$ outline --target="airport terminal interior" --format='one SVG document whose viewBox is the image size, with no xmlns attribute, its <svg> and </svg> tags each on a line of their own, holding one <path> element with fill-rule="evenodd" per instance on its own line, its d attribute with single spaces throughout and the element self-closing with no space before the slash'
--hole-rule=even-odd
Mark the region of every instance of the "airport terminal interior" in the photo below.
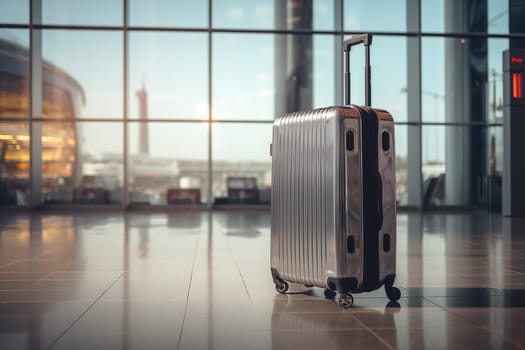
<svg viewBox="0 0 525 350">
<path fill-rule="evenodd" d="M 0 0 L 0 349 L 488 349 L 525 349 L 525 202 L 525 173 L 520 156 L 525 144 L 525 104 L 523 76 L 525 72 L 525 3 L 521 0 L 152 0 Z M 395 190 L 391 198 L 397 207 L 395 286 L 402 292 L 398 302 L 389 302 L 384 289 L 354 294 L 354 304 L 345 310 L 321 288 L 290 282 L 287 293 L 278 293 L 270 271 L 272 224 L 272 130 L 275 119 L 286 113 L 344 104 L 343 41 L 361 32 L 373 34 L 370 49 L 372 106 L 389 111 L 394 118 Z M 365 49 L 358 45 L 351 50 L 351 103 L 365 104 Z"/>
</svg>

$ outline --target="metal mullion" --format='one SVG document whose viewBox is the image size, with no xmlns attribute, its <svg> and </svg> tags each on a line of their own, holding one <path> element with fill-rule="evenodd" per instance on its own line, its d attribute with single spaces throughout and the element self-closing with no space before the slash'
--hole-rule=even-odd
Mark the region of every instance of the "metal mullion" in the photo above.
<svg viewBox="0 0 525 350">
<path fill-rule="evenodd" d="M 74 119 L 74 122 L 122 122 L 124 118 L 77 118 L 79 119 Z M 38 121 L 46 121 L 44 122 L 53 121 L 63 121 L 66 119 L 59 117 L 36 117 L 38 118 L 33 118 L 33 120 Z"/>
<path fill-rule="evenodd" d="M 240 120 L 232 119 L 217 119 L 213 120 L 205 119 L 179 119 L 157 118 L 148 118 L 148 122 L 167 123 L 227 123 L 261 124 L 269 124 L 273 123 L 273 120 L 261 120 L 239 119 Z M 87 122 L 114 123 L 116 122 L 121 123 L 125 121 L 128 122 L 143 122 L 143 120 L 136 118 L 84 118 L 80 119 L 75 119 L 74 122 L 80 122 L 78 123 Z M 33 118 L 34 121 L 55 122 L 60 122 L 65 120 L 62 118 L 37 117 L 39 118 Z M 0 122 L 27 122 L 28 118 L 1 118 Z"/>
<path fill-rule="evenodd" d="M 467 32 L 448 32 L 444 33 L 426 32 L 409 31 L 405 32 L 396 32 L 374 31 L 367 31 L 367 33 L 378 36 L 389 36 L 420 37 L 432 37 L 455 38 L 520 38 L 525 38 L 525 33 L 501 34 L 495 33 Z M 363 31 L 345 31 L 343 35 L 350 35 L 361 34 Z"/>
<path fill-rule="evenodd" d="M 223 124 L 271 124 L 274 122 L 271 120 L 260 120 L 262 121 L 254 120 L 207 120 L 198 119 L 194 120 L 188 119 L 162 119 L 148 118 L 148 122 L 163 123 L 200 123 Z M 141 122 L 141 120 L 136 118 L 128 119 L 128 122 L 133 123 Z M 103 122 L 107 120 L 100 121 Z"/>
<path fill-rule="evenodd" d="M 158 118 L 148 118 L 147 120 L 148 122 L 163 123 L 207 123 L 210 121 L 207 119 L 178 119 Z M 140 122 L 144 122 L 145 121 L 138 118 L 129 118 L 126 120 L 130 123 Z"/>
<path fill-rule="evenodd" d="M 473 39 L 480 38 L 488 38 L 486 39 L 493 38 L 525 38 L 525 33 L 502 34 L 494 33 L 488 34 L 490 33 L 474 32 L 449 32 L 445 33 L 425 32 L 421 32 L 421 37 L 433 37 L 456 38 L 468 38 L 466 39 L 475 38 Z"/>
<path fill-rule="evenodd" d="M 128 31 L 151 32 L 194 32 L 207 33 L 210 31 L 206 28 L 196 27 L 195 28 L 191 27 L 157 27 L 147 26 L 149 27 L 141 26 L 129 26 L 127 27 Z"/>
<path fill-rule="evenodd" d="M 487 124 L 483 122 L 403 122 L 395 121 L 394 123 L 395 125 L 418 126 L 473 126 L 484 126 L 488 125 L 493 126 L 500 126 L 504 124 L 500 123 L 493 123 Z"/>
<path fill-rule="evenodd" d="M 30 29 L 31 26 L 28 24 L 24 24 L 6 23 L 0 23 L 0 28 L 15 29 Z"/>
<path fill-rule="evenodd" d="M 76 30 L 109 31 L 121 31 L 125 28 L 123 26 L 105 25 L 71 25 L 49 24 L 38 24 L 30 26 L 35 29 L 58 30 Z"/>
<path fill-rule="evenodd" d="M 128 158 L 128 116 L 128 33 L 127 29 L 128 21 L 128 0 L 123 0 L 123 125 L 123 176 L 124 178 L 122 198 L 122 206 L 124 209 L 128 207 L 129 203 L 129 188 L 128 169 L 129 165 Z"/>
<path fill-rule="evenodd" d="M 113 31 L 120 31 L 124 29 L 128 31 L 150 31 L 187 32 L 228 33 L 251 34 L 281 34 L 314 35 L 340 35 L 342 31 L 334 30 L 291 30 L 287 29 L 283 30 L 270 29 L 228 28 L 215 28 L 215 29 L 184 27 L 152 27 L 130 26 L 94 25 L 70 25 L 36 24 L 32 25 L 20 24 L 0 23 L 0 28 L 27 29 L 74 30 L 90 30 Z M 505 39 L 516 38 L 525 38 L 525 33 L 510 33 L 506 34 L 498 33 L 470 32 L 446 32 L 442 33 L 436 32 L 406 31 L 367 31 L 371 34 L 381 36 L 430 37 L 459 38 L 501 38 Z M 362 31 L 343 31 L 343 35 L 351 35 L 363 33 Z"/>
<path fill-rule="evenodd" d="M 213 101 L 212 96 L 212 45 L 213 30 L 212 32 L 213 19 L 212 16 L 213 2 L 212 0 L 208 0 L 208 29 L 207 27 L 208 35 L 208 190 L 207 188 L 208 194 L 208 209 L 211 210 L 213 206 L 213 166 L 212 157 L 213 153 L 212 144 L 212 105 Z"/>
<path fill-rule="evenodd" d="M 212 123 L 226 123 L 224 124 L 231 123 L 235 123 L 254 124 L 269 124 L 273 123 L 273 120 L 247 120 L 243 119 L 239 120 L 230 120 L 218 119 L 216 120 L 212 120 Z"/>
<path fill-rule="evenodd" d="M 23 122 L 28 123 L 30 122 L 30 118 L 26 117 L 21 118 L 13 117 L 3 117 L 0 119 L 0 123 L 2 123 L 11 122 L 9 123 L 16 122 L 14 123 Z M 29 109 L 29 114 L 31 114 L 31 109 Z"/>
<path fill-rule="evenodd" d="M 423 190 L 422 185 L 422 172 L 421 161 L 422 157 L 421 146 L 421 114 L 422 110 L 421 103 L 421 86 L 422 82 L 421 77 L 421 23 L 420 0 L 407 0 L 406 19 L 406 30 L 417 33 L 417 36 L 406 36 L 406 43 L 407 86 L 407 109 L 406 140 L 407 144 L 417 146 L 407 148 L 407 200 L 408 204 L 420 208 L 422 207 Z M 408 126 L 417 125 L 415 129 Z"/>
<path fill-rule="evenodd" d="M 29 20 L 31 25 L 29 29 L 30 40 L 29 47 L 29 77 L 30 81 L 29 98 L 29 124 L 30 146 L 30 187 L 29 206 L 34 208 L 42 205 L 42 166 L 41 143 L 41 136 L 42 132 L 41 127 L 42 123 L 37 118 L 41 116 L 42 106 L 42 31 L 33 28 L 32 24 L 35 22 L 41 22 L 42 5 L 41 0 L 30 0 L 30 16 Z"/>
<path fill-rule="evenodd" d="M 213 33 L 224 33 L 257 34 L 292 34 L 307 35 L 322 34 L 329 35 L 340 34 L 340 31 L 332 30 L 320 30 L 298 29 L 248 29 L 250 28 L 245 29 L 225 28 L 217 28 L 212 30 Z"/>
<path fill-rule="evenodd" d="M 418 120 L 421 124 L 423 111 L 422 110 L 422 90 L 423 92 L 422 66 L 423 62 L 422 61 L 422 19 L 421 0 L 418 0 L 418 20 L 417 24 L 418 38 L 417 36 L 418 44 L 418 77 L 419 81 L 418 83 L 419 87 L 418 96 L 419 101 L 418 106 Z M 418 130 L 418 137 L 416 146 L 418 150 L 419 156 L 417 159 L 417 167 L 419 170 L 419 192 L 419 196 L 418 201 L 416 206 L 420 209 L 423 209 L 424 204 L 423 202 L 423 198 L 425 191 L 423 180 L 423 153 L 422 144 L 423 132 L 422 134 L 423 127 L 419 125 Z M 409 132 L 409 128 L 407 126 L 407 136 Z M 414 203 L 410 203 L 411 205 Z"/>
</svg>

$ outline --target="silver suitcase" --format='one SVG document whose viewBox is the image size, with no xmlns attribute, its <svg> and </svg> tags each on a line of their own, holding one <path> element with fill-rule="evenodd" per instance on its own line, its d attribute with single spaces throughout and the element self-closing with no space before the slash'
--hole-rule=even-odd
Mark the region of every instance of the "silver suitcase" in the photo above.
<svg viewBox="0 0 525 350">
<path fill-rule="evenodd" d="M 393 286 L 396 270 L 396 210 L 394 124 L 392 116 L 386 111 L 370 107 L 370 77 L 369 48 L 372 37 L 368 34 L 354 36 L 344 42 L 345 60 L 345 106 L 336 106 L 282 115 L 274 121 L 271 151 L 272 155 L 271 242 L 271 273 L 278 292 L 287 292 L 289 282 L 325 288 L 325 295 L 332 297 L 339 293 L 337 300 L 342 307 L 350 307 L 353 303 L 352 293 L 369 292 L 384 286 L 389 299 L 396 302 L 400 297 L 400 290 Z M 349 61 L 351 46 L 364 43 L 366 55 L 365 79 L 366 83 L 365 96 L 367 106 L 350 105 L 350 84 Z"/>
</svg>

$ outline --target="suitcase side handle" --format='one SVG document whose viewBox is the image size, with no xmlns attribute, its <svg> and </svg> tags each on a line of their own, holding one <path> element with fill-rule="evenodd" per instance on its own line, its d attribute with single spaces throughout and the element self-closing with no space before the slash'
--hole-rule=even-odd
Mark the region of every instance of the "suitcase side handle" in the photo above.
<svg viewBox="0 0 525 350">
<path fill-rule="evenodd" d="M 383 185 L 380 173 L 378 171 L 377 176 L 377 188 L 378 194 L 377 192 L 378 204 L 378 231 L 381 230 L 383 222 Z"/>
<path fill-rule="evenodd" d="M 365 106 L 371 106 L 371 77 L 370 54 L 370 46 L 372 43 L 372 34 L 358 34 L 360 35 L 355 35 L 344 41 L 343 45 L 344 55 L 344 104 L 349 106 L 351 97 L 350 90 L 350 51 L 352 46 L 363 43 L 365 47 Z"/>
</svg>

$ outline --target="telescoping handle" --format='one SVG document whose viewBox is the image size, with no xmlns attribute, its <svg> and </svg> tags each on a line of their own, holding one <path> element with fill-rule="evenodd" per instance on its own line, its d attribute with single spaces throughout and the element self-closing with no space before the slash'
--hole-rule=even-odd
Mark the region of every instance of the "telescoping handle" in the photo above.
<svg viewBox="0 0 525 350">
<path fill-rule="evenodd" d="M 351 97 L 350 90 L 350 51 L 352 46 L 363 43 L 365 47 L 365 106 L 371 106 L 371 79 L 370 56 L 370 46 L 372 43 L 372 34 L 358 34 L 360 35 L 355 35 L 348 39 L 344 41 L 343 47 L 345 64 L 344 69 L 344 104 L 349 106 Z"/>
</svg>

